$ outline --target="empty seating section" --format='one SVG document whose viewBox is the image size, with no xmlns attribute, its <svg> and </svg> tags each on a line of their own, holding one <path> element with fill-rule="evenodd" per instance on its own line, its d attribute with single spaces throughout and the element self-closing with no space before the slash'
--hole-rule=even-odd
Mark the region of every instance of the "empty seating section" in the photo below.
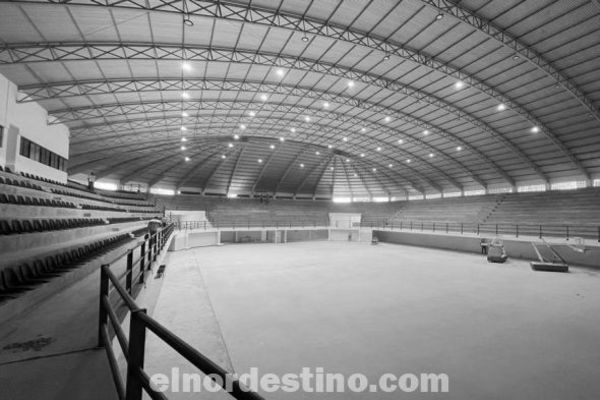
<svg viewBox="0 0 600 400">
<path fill-rule="evenodd" d="M 69 203 L 69 207 L 90 210 L 136 213 L 142 215 L 159 215 L 163 212 L 143 198 L 140 194 L 132 193 L 133 198 L 121 193 L 115 198 L 104 194 L 94 193 L 81 189 L 76 189 L 66 185 L 35 177 L 29 174 L 17 174 L 0 171 L 0 192 L 6 195 L 20 193 L 31 198 L 46 199 L 61 201 Z M 21 202 L 0 198 L 0 202 L 19 204 L 26 204 Z M 57 205 L 50 205 L 56 208 Z"/>
<path fill-rule="evenodd" d="M 488 217 L 481 221 L 487 225 L 500 225 L 500 230 L 517 229 L 517 224 L 520 235 L 539 235 L 540 229 L 544 235 L 597 237 L 600 224 L 600 189 L 590 188 L 574 191 L 558 191 L 539 193 L 525 193 L 506 196 L 498 205 Z"/>
<path fill-rule="evenodd" d="M 119 193 L 114 196 L 89 192 L 83 188 L 66 185 L 26 174 L 17 174 L 3 167 L 0 171 L 0 245 L 2 256 L 0 260 L 0 302 L 12 299 L 77 267 L 91 258 L 132 240 L 130 234 L 144 234 L 147 230 L 147 220 L 162 216 L 162 211 L 138 194 Z"/>
<path fill-rule="evenodd" d="M 405 205 L 391 218 L 390 223 L 398 223 L 401 221 L 426 222 L 457 222 L 470 223 L 478 221 L 486 211 L 491 210 L 498 202 L 500 197 L 494 196 L 474 196 L 472 197 L 450 198 L 440 199 L 420 200 L 404 202 Z"/>
<path fill-rule="evenodd" d="M 458 197 L 424 200 L 377 203 L 358 203 L 342 204 L 323 201 L 273 199 L 266 201 L 254 199 L 231 199 L 204 197 L 195 195 L 157 196 L 168 210 L 205 210 L 209 220 L 214 227 L 247 226 L 328 226 L 328 212 L 361 213 L 363 226 L 414 227 L 419 230 L 423 226 L 428 230 L 433 229 L 477 233 L 488 233 L 530 235 L 539 236 L 541 230 L 544 236 L 581 236 L 598 238 L 600 222 L 600 188 L 589 188 L 575 191 L 555 191 Z"/>
<path fill-rule="evenodd" d="M 73 229 L 98 225 L 103 225 L 107 223 L 104 219 L 94 218 L 90 219 L 83 218 L 79 219 L 44 219 L 18 220 L 0 219 L 0 235 L 22 234 L 29 233 L 49 231 L 60 230 Z"/>
<path fill-rule="evenodd" d="M 63 274 L 79 266 L 84 262 L 102 253 L 107 252 L 131 239 L 128 234 L 121 234 L 106 239 L 94 241 L 83 246 L 49 255 L 42 258 L 37 258 L 23 262 L 9 268 L 4 268 L 0 270 L 0 302 L 16 298 L 22 293 L 35 289 L 35 287 Z"/>
</svg>

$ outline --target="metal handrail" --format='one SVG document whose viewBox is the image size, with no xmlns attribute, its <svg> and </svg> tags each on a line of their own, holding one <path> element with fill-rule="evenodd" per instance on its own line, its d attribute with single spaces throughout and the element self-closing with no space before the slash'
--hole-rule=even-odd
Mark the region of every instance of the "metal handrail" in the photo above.
<svg viewBox="0 0 600 400">
<path fill-rule="evenodd" d="M 600 225 L 594 224 L 539 224 L 525 223 L 521 224 L 507 223 L 486 223 L 416 220 L 391 220 L 383 218 L 377 218 L 371 221 L 355 222 L 354 220 L 344 221 L 338 220 L 339 226 L 330 226 L 329 221 L 322 221 L 297 219 L 283 220 L 236 220 L 224 222 L 220 221 L 187 221 L 175 223 L 178 230 L 195 230 L 232 229 L 239 230 L 255 228 L 276 228 L 276 229 L 337 227 L 344 228 L 377 228 L 410 231 L 458 233 L 462 235 L 470 232 L 478 235 L 485 234 L 521 236 L 554 237 L 564 237 L 568 239 L 576 236 L 596 239 L 600 243 Z"/>
<path fill-rule="evenodd" d="M 600 242 L 600 225 L 594 224 L 580 224 L 576 225 L 562 224 L 537 224 L 525 223 L 521 224 L 507 223 L 489 223 L 461 222 L 413 220 L 399 220 L 379 223 L 361 223 L 361 227 L 367 227 L 375 229 L 385 229 L 405 231 L 412 231 L 442 233 L 459 233 L 463 235 L 466 233 L 471 233 L 479 235 L 485 234 L 506 235 L 517 237 L 522 236 L 536 236 L 540 238 L 547 237 L 564 237 L 568 239 L 575 237 L 593 238 Z"/>
<path fill-rule="evenodd" d="M 144 370 L 146 331 L 150 331 L 207 375 L 221 378 L 220 382 L 214 380 L 216 384 L 231 383 L 231 396 L 239 400 L 264 400 L 261 396 L 249 390 L 238 380 L 147 314 L 145 309 L 139 307 L 132 296 L 133 288 L 133 266 L 140 265 L 139 283 L 143 282 L 145 274 L 150 269 L 158 254 L 162 251 L 173 231 L 175 225 L 170 226 L 149 237 L 133 249 L 109 263 L 101 266 L 99 322 L 98 329 L 98 346 L 106 349 L 109 363 L 117 391 L 120 400 L 141 400 L 145 391 L 152 399 L 168 400 L 164 394 L 156 391 L 152 388 L 150 378 Z M 110 286 L 114 288 L 130 313 L 129 337 L 122 329 L 115 311 L 109 300 Z M 121 377 L 111 338 L 109 326 L 114 332 L 127 364 L 126 381 Z M 111 271 L 110 265 L 127 256 L 126 284 L 124 288 L 118 277 Z M 140 257 L 135 263 L 133 260 L 133 251 L 140 248 Z M 148 252 L 145 251 L 148 244 Z"/>
</svg>

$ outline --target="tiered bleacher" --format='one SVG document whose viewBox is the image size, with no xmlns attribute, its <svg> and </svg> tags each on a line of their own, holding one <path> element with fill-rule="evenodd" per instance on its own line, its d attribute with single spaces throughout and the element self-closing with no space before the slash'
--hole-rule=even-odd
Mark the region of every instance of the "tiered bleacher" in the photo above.
<svg viewBox="0 0 600 400">
<path fill-rule="evenodd" d="M 267 199 L 236 199 L 214 198 L 194 195 L 158 196 L 167 210 L 204 210 L 211 226 L 218 227 L 303 226 L 329 226 L 328 214 L 332 212 L 361 214 L 363 226 L 411 227 L 466 232 L 540 236 L 540 229 L 544 235 L 597 237 L 600 224 L 600 188 L 590 188 L 574 191 L 554 191 L 473 196 L 381 203 L 361 203 L 337 204 L 327 201 Z"/>
<path fill-rule="evenodd" d="M 129 242 L 135 237 L 147 233 L 147 220 L 162 216 L 162 211 L 138 194 L 117 193 L 113 195 L 97 192 L 90 192 L 86 188 L 63 184 L 24 173 L 16 174 L 9 169 L 0 167 L 0 248 L 2 252 L 0 263 L 0 304 L 28 293 L 38 286 L 45 284 L 78 268 L 91 259 Z"/>
</svg>

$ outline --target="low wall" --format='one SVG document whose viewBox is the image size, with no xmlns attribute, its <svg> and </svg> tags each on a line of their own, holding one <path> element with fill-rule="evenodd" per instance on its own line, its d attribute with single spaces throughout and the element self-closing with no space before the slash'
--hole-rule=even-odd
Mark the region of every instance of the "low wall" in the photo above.
<svg viewBox="0 0 600 400">
<path fill-rule="evenodd" d="M 324 229 L 321 230 L 287 230 L 287 242 L 309 241 L 318 240 L 328 240 L 328 231 Z"/>
<path fill-rule="evenodd" d="M 373 230 L 381 242 L 393 243 L 424 247 L 436 248 L 474 253 L 481 253 L 481 249 L 480 242 L 483 237 L 471 236 L 462 236 L 444 235 L 428 233 L 417 233 Z M 574 251 L 564 244 L 552 244 L 552 246 L 569 264 L 590 267 L 600 268 L 600 247 L 593 247 L 589 249 L 584 253 Z M 528 260 L 538 260 L 537 256 L 530 241 L 515 239 L 503 239 L 507 253 L 510 258 L 516 258 Z M 539 240 L 535 243 L 541 243 Z"/>
</svg>

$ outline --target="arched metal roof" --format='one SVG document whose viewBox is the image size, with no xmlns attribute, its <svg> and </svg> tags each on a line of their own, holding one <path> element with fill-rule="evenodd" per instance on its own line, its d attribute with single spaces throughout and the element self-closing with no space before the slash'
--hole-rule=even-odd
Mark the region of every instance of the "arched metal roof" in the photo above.
<svg viewBox="0 0 600 400">
<path fill-rule="evenodd" d="M 94 172 L 99 176 L 169 188 L 194 188 L 205 193 L 249 193 L 264 192 L 313 197 L 371 197 L 452 191 L 564 179 L 589 180 L 600 175 L 600 4 L 595 1 L 483 0 L 380 0 L 144 1 L 0 1 L 0 72 L 18 85 L 20 102 L 36 101 L 48 110 L 51 123 L 64 123 L 71 128 L 70 174 Z"/>
</svg>

